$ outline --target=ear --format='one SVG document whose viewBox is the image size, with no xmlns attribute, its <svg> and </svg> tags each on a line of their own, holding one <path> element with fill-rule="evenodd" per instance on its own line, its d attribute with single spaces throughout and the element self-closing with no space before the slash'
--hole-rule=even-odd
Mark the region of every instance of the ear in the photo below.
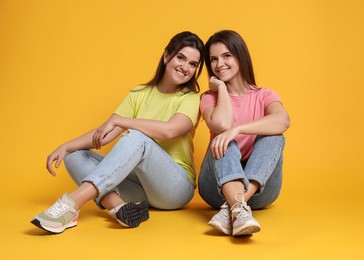
<svg viewBox="0 0 364 260">
<path fill-rule="evenodd" d="M 168 60 L 168 55 L 169 57 L 167 50 L 165 50 L 163 56 L 163 60 L 164 64 L 166 64 Z"/>
</svg>

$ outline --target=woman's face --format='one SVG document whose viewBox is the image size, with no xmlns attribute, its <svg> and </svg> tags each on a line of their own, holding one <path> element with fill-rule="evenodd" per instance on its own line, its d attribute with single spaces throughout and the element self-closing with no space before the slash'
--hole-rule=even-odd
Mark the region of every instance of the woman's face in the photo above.
<svg viewBox="0 0 364 260">
<path fill-rule="evenodd" d="M 216 77 L 225 82 L 233 81 L 236 79 L 240 79 L 241 77 L 239 69 L 239 65 L 235 57 L 231 53 L 228 49 L 225 44 L 221 43 L 215 43 L 210 46 L 210 62 L 212 71 Z"/>
<path fill-rule="evenodd" d="M 184 84 L 190 80 L 194 75 L 198 66 L 200 58 L 200 53 L 198 50 L 191 47 L 184 47 L 170 60 L 168 62 L 168 55 L 166 52 L 164 55 L 164 61 L 166 64 L 165 75 L 163 76 L 168 77 L 171 84 L 178 85 Z"/>
</svg>

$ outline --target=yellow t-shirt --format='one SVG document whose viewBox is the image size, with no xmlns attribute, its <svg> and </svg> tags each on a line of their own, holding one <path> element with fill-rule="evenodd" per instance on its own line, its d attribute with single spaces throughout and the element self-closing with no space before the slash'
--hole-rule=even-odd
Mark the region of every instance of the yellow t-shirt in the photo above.
<svg viewBox="0 0 364 260">
<path fill-rule="evenodd" d="M 198 93 L 191 92 L 186 94 L 182 92 L 170 93 L 162 93 L 155 87 L 138 86 L 131 91 L 115 111 L 115 113 L 123 117 L 159 120 L 164 121 L 168 121 L 174 114 L 179 113 L 183 114 L 189 117 L 194 127 L 193 129 L 184 135 L 174 139 L 168 140 L 155 140 L 173 159 L 177 163 L 182 166 L 187 173 L 192 184 L 196 186 L 196 175 L 193 157 L 194 147 L 192 142 L 199 119 L 199 107 L 200 97 Z"/>
</svg>

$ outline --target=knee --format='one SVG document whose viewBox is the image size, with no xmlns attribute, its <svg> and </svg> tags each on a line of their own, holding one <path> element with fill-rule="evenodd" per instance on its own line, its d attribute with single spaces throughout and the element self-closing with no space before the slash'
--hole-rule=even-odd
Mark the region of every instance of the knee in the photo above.
<svg viewBox="0 0 364 260">
<path fill-rule="evenodd" d="M 254 145 L 266 145 L 269 147 L 278 147 L 283 148 L 285 144 L 285 138 L 283 134 L 278 134 L 280 135 L 261 136 L 257 136 Z"/>
<path fill-rule="evenodd" d="M 284 146 L 285 142 L 285 138 L 283 134 L 278 134 L 280 135 L 275 135 L 271 137 L 274 138 L 276 140 L 278 141 L 276 142 L 283 144 Z"/>
<path fill-rule="evenodd" d="M 74 151 L 76 152 L 73 152 L 66 154 L 63 160 L 65 165 L 69 165 L 73 160 L 73 159 L 77 153 L 79 151 Z"/>
<path fill-rule="evenodd" d="M 63 159 L 64 163 L 67 164 L 71 163 L 76 157 L 80 156 L 80 154 L 83 154 L 82 150 L 78 150 L 70 153 L 67 153 Z"/>
<path fill-rule="evenodd" d="M 135 136 L 139 138 L 142 138 L 147 137 L 144 133 L 138 130 L 133 129 L 129 129 L 127 135 L 130 135 Z"/>
<path fill-rule="evenodd" d="M 73 163 L 78 162 L 80 161 L 80 157 L 81 158 L 87 157 L 87 151 L 90 151 L 88 150 L 76 150 L 76 151 L 66 154 L 63 160 L 66 167 L 73 164 Z"/>
<path fill-rule="evenodd" d="M 239 147 L 236 141 L 234 140 L 228 144 L 227 150 L 224 156 L 225 157 L 230 157 L 237 158 L 240 162 L 241 156 L 241 152 Z"/>
<path fill-rule="evenodd" d="M 256 137 L 256 142 L 260 141 L 261 140 L 266 140 L 278 142 L 283 142 L 283 143 L 285 142 L 285 138 L 283 134 L 279 134 L 277 135 L 269 135 L 263 136 L 261 135 Z"/>
<path fill-rule="evenodd" d="M 148 136 L 146 135 L 142 132 L 138 130 L 133 129 L 129 129 L 127 134 L 125 135 L 129 137 L 128 139 L 133 143 L 144 142 L 152 141 L 152 139 Z M 118 140 L 123 141 L 128 140 L 126 139 L 121 138 Z"/>
</svg>

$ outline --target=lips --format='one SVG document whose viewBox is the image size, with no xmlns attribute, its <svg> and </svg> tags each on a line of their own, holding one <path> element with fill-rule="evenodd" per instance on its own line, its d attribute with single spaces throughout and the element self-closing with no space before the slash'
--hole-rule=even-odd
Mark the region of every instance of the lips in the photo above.
<svg viewBox="0 0 364 260">
<path fill-rule="evenodd" d="M 216 70 L 216 73 L 223 73 L 229 70 L 229 68 L 222 68 L 224 69 L 220 69 Z"/>
<path fill-rule="evenodd" d="M 177 74 L 183 77 L 187 75 L 187 73 L 185 73 L 180 70 L 176 69 Z"/>
</svg>

